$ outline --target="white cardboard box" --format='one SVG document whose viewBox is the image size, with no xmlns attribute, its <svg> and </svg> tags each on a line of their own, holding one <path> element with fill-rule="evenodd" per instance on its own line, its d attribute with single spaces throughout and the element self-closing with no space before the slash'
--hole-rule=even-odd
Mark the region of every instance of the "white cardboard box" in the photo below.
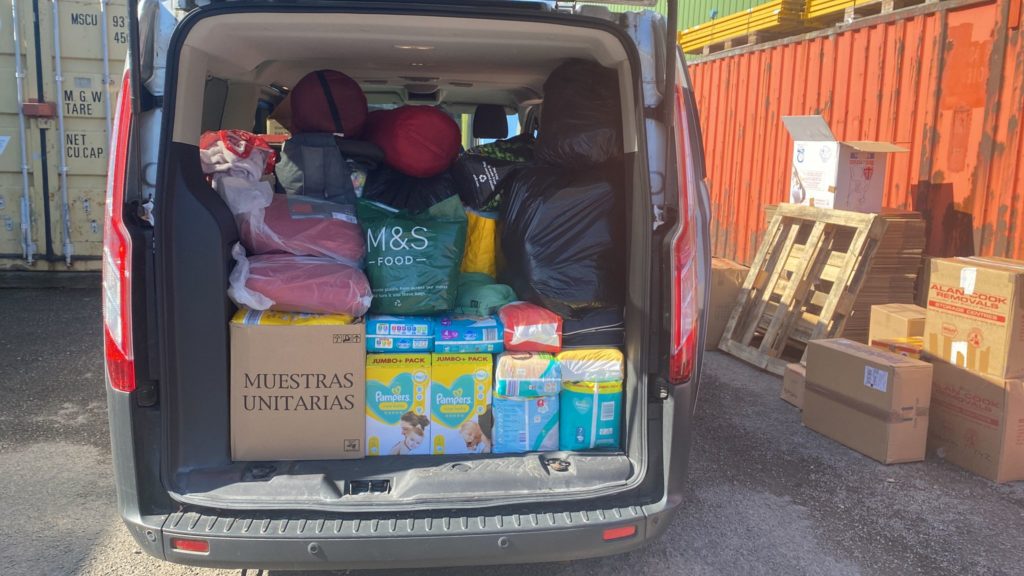
<svg viewBox="0 0 1024 576">
<path fill-rule="evenodd" d="M 842 142 L 837 140 L 822 116 L 784 116 L 782 120 L 794 140 L 790 197 L 790 203 L 870 213 L 878 213 L 882 207 L 888 153 L 910 151 L 902 147 L 886 142 L 852 141 Z"/>
</svg>

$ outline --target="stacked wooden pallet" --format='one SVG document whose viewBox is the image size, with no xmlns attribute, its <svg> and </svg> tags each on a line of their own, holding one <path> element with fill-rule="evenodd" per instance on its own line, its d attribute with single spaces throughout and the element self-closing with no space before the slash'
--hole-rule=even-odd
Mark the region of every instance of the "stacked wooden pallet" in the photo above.
<svg viewBox="0 0 1024 576">
<path fill-rule="evenodd" d="M 867 276 L 859 292 L 841 333 L 837 334 L 856 341 L 867 343 L 871 306 L 878 304 L 901 303 L 915 303 L 915 284 L 922 261 L 925 247 L 925 223 L 920 213 L 886 209 L 879 216 L 886 224 L 881 240 L 866 272 Z M 813 313 L 824 306 L 825 295 L 818 293 L 811 298 L 811 310 L 795 324 L 791 337 L 798 346 L 807 344 L 814 329 L 817 318 Z M 827 281 L 835 277 L 840 265 L 835 255 L 826 266 L 823 278 Z M 776 206 L 766 206 L 766 216 L 769 224 L 774 216 Z M 802 254 L 802 246 L 795 246 L 793 252 L 794 256 Z M 768 312 L 774 312 L 774 306 L 768 305 Z M 787 269 L 792 269 L 793 265 L 787 262 Z"/>
<path fill-rule="evenodd" d="M 804 19 L 810 21 L 819 21 L 826 23 L 842 20 L 849 22 L 859 17 L 888 13 L 895 10 L 918 4 L 935 2 L 939 0 L 806 0 L 806 7 L 804 13 Z"/>
<path fill-rule="evenodd" d="M 780 34 L 798 31 L 802 28 L 802 16 L 805 6 L 805 0 L 772 0 L 740 12 L 730 14 L 702 24 L 680 31 L 678 35 L 678 42 L 683 51 L 689 53 L 698 52 L 709 46 L 724 43 L 738 39 L 742 39 L 741 43 L 746 43 L 749 36 L 766 33 Z"/>
</svg>

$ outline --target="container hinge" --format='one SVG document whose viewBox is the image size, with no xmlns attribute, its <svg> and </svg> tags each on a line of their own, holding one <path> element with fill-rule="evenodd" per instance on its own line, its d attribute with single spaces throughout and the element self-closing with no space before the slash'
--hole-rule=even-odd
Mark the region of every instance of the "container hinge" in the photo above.
<svg viewBox="0 0 1024 576">
<path fill-rule="evenodd" d="M 560 0 L 556 0 L 554 4 L 555 10 L 559 12 L 570 13 L 576 13 L 577 9 L 577 1 Z"/>
</svg>

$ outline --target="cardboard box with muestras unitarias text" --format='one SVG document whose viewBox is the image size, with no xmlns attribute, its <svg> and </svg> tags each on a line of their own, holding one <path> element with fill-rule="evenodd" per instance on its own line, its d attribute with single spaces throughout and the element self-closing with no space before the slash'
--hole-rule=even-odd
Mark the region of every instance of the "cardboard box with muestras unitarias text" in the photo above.
<svg viewBox="0 0 1024 576">
<path fill-rule="evenodd" d="M 234 461 L 277 460 L 350 459 L 362 458 L 364 453 L 365 355 L 365 326 L 343 317 L 240 311 L 230 325 L 231 351 L 230 405 L 231 455 Z"/>
<path fill-rule="evenodd" d="M 888 154 L 910 151 L 892 143 L 868 141 L 838 141 L 822 116 L 784 116 L 782 120 L 794 141 L 790 195 L 790 203 L 825 208 L 877 214 L 882 209 Z"/>
</svg>

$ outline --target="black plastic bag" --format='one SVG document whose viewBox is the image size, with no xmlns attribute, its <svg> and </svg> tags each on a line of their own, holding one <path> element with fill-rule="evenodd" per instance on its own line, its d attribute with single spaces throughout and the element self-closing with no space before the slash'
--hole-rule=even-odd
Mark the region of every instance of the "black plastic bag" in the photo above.
<svg viewBox="0 0 1024 576">
<path fill-rule="evenodd" d="M 532 161 L 535 141 L 529 134 L 522 134 L 509 139 L 499 140 L 475 147 L 462 154 L 452 169 L 461 199 L 465 205 L 475 210 L 487 212 L 499 210 L 500 202 L 498 187 L 501 180 L 515 169 Z"/>
<path fill-rule="evenodd" d="M 503 195 L 501 245 L 504 260 L 501 281 L 512 286 L 520 298 L 545 307 L 566 318 L 580 318 L 590 310 L 623 307 L 626 281 L 624 215 L 620 171 L 600 170 L 576 173 L 553 167 L 522 168 L 506 178 L 500 187 Z"/>
<path fill-rule="evenodd" d="M 605 347 L 622 347 L 625 343 L 624 313 L 621 308 L 589 311 L 578 319 L 565 319 L 563 326 L 563 349 Z"/>
<path fill-rule="evenodd" d="M 622 120 L 617 72 L 594 63 L 580 60 L 570 60 L 554 70 L 545 82 L 539 133 L 535 153 L 536 159 L 542 163 L 570 168 L 582 168 L 602 163 L 622 154 L 621 124 Z"/>
<path fill-rule="evenodd" d="M 449 171 L 430 178 L 416 178 L 387 167 L 380 167 L 368 174 L 362 198 L 383 204 L 413 214 L 421 213 L 438 203 L 457 194 L 455 181 Z"/>
<path fill-rule="evenodd" d="M 500 160 L 476 154 L 461 154 L 451 171 L 457 186 L 458 192 L 463 203 L 470 208 L 477 210 L 486 211 L 495 209 L 499 203 L 499 197 L 497 193 L 498 186 L 502 179 L 522 164 L 518 162 Z"/>
</svg>

